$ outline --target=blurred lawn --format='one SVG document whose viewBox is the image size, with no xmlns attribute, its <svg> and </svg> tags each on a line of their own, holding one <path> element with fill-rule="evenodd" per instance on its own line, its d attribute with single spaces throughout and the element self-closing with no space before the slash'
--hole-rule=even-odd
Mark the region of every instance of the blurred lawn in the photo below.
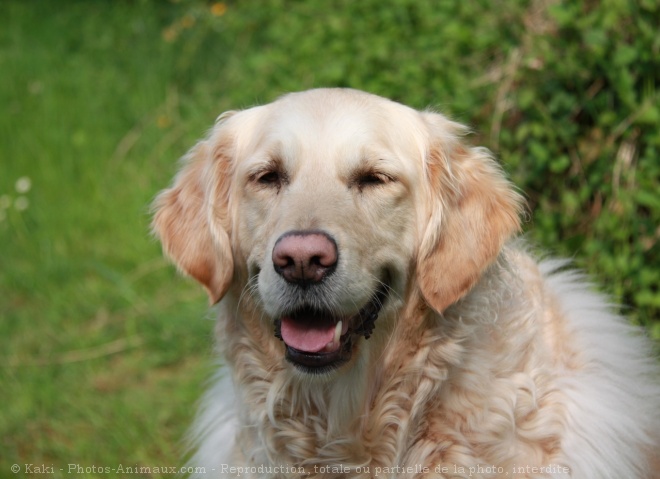
<svg viewBox="0 0 660 479">
<path fill-rule="evenodd" d="M 182 438 L 212 365 L 212 324 L 203 292 L 189 281 L 182 280 L 161 257 L 160 248 L 149 236 L 149 202 L 174 174 L 178 157 L 200 137 L 222 111 L 269 101 L 287 91 L 334 85 L 365 89 L 420 108 L 432 105 L 477 127 L 476 141 L 501 149 L 499 129 L 505 126 L 502 98 L 513 88 L 505 74 L 519 46 L 530 40 L 530 19 L 539 13 L 529 2 L 428 2 L 394 1 L 390 6 L 373 0 L 339 3 L 268 1 L 257 4 L 190 1 L 34 1 L 6 0 L 0 3 L 0 104 L 5 108 L 0 118 L 0 383 L 4 402 L 0 414 L 0 477 L 12 477 L 11 464 L 55 466 L 55 477 L 64 477 L 69 463 L 90 466 L 178 466 L 182 455 Z M 636 258 L 648 267 L 645 311 L 657 312 L 657 234 L 640 232 L 649 244 Z M 557 244 L 562 236 L 533 236 L 547 248 L 581 257 L 596 238 L 583 238 L 568 251 Z M 527 181 L 528 167 L 512 153 L 512 162 L 503 161 L 517 181 Z M 645 199 L 643 221 L 653 224 L 659 211 L 651 190 Z M 611 279 L 618 300 L 629 298 L 633 286 L 621 277 Z M 580 263 L 596 274 L 610 271 L 595 259 Z M 535 221 L 550 231 L 557 226 L 543 210 Z M 640 317 L 632 310 L 637 321 L 659 331 L 658 317 Z M 652 175 L 640 173 L 651 186 L 658 185 L 656 164 Z M 538 191 L 526 191 L 535 204 L 545 206 Z M 589 211 L 577 217 L 588 227 Z M 109 475 L 89 473 L 75 477 L 105 477 Z"/>
<path fill-rule="evenodd" d="M 55 477 L 69 477 L 58 470 L 74 463 L 86 466 L 147 465 L 179 465 L 182 454 L 181 440 L 194 412 L 194 407 L 210 369 L 212 322 L 205 317 L 206 299 L 194 284 L 181 280 L 161 257 L 160 248 L 149 236 L 149 203 L 158 189 L 170 182 L 177 158 L 205 129 L 225 105 L 211 104 L 205 91 L 214 74 L 182 93 L 173 47 L 162 39 L 162 30 L 176 12 L 146 3 L 122 2 L 16 2 L 0 4 L 0 100 L 5 112 L 0 118 L 0 196 L 6 204 L 0 224 L 0 378 L 3 400 L 0 418 L 0 477 L 9 477 L 11 464 L 55 464 Z M 30 189 L 20 195 L 15 186 L 19 178 L 29 178 Z M 28 200 L 27 208 L 21 211 L 14 206 L 19 196 Z"/>
</svg>

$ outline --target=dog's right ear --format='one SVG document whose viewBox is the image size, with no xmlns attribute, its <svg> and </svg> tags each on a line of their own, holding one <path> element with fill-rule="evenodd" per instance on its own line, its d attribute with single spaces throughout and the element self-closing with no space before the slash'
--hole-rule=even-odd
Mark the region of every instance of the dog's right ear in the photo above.
<svg viewBox="0 0 660 479">
<path fill-rule="evenodd" d="M 222 131 L 224 120 L 230 115 L 224 114 L 210 137 L 194 146 L 183 159 L 183 165 L 170 188 L 163 190 L 154 201 L 153 231 L 162 243 L 164 251 L 183 273 L 194 278 L 206 288 L 212 303 L 216 303 L 223 297 L 232 281 L 234 269 L 232 250 L 229 237 L 230 220 L 228 216 L 229 187 L 231 172 L 231 148 L 229 136 Z"/>
</svg>

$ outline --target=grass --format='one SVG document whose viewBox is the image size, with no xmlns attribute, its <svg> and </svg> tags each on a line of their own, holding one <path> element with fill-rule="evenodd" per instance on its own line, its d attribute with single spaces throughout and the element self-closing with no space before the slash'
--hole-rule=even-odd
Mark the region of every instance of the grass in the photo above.
<svg viewBox="0 0 660 479">
<path fill-rule="evenodd" d="M 160 2 L 142 0 L 109 2 L 8 0 L 0 3 L 0 104 L 5 107 L 0 119 L 0 376 L 3 404 L 0 414 L 0 477 L 15 477 L 9 467 L 28 464 L 54 466 L 53 477 L 67 477 L 68 464 L 88 466 L 180 466 L 183 449 L 181 442 L 212 364 L 212 326 L 204 292 L 190 281 L 181 279 L 161 256 L 160 247 L 149 235 L 149 205 L 156 192 L 171 180 L 177 161 L 222 111 L 272 100 L 283 92 L 325 85 L 352 86 L 388 96 L 419 108 L 437 104 L 457 118 L 477 125 L 477 140 L 497 139 L 497 130 L 507 124 L 503 98 L 517 87 L 506 75 L 515 45 L 530 41 L 524 20 L 533 9 L 525 2 L 449 2 L 436 7 L 433 2 L 394 1 L 388 7 L 374 0 L 339 2 L 332 8 L 319 1 L 293 2 L 270 0 L 259 7 L 240 3 L 205 3 L 200 0 Z M 109 477 L 90 470 L 74 477 Z M 523 179 L 525 170 L 523 162 L 513 175 Z M 646 318 L 646 324 L 658 326 L 657 318 Z M 557 246 L 553 235 L 545 246 Z"/>
<path fill-rule="evenodd" d="M 209 368 L 212 323 L 204 318 L 206 299 L 195 286 L 180 279 L 161 257 L 159 246 L 149 237 L 149 204 L 157 189 L 169 183 L 177 157 L 214 117 L 191 120 L 178 117 L 183 107 L 171 85 L 174 67 L 161 33 L 160 11 L 148 4 L 117 3 L 110 5 L 71 2 L 61 6 L 46 2 L 37 5 L 15 2 L 0 5 L 0 15 L 8 20 L 0 33 L 0 69 L 5 72 L 0 81 L 0 103 L 8 106 L 0 121 L 0 194 L 14 203 L 20 195 L 30 203 L 22 212 L 10 205 L 0 225 L 0 290 L 1 380 L 4 400 L 0 421 L 0 476 L 9 476 L 10 464 L 55 464 L 56 476 L 67 477 L 58 469 L 74 462 L 84 466 L 124 464 L 177 465 L 182 452 L 180 441 Z M 16 180 L 28 177 L 32 187 L 22 195 L 16 191 Z"/>
</svg>

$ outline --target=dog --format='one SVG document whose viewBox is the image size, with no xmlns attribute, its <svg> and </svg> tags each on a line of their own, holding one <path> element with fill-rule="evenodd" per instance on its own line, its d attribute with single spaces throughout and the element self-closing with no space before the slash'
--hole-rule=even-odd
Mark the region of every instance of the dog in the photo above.
<svg viewBox="0 0 660 479">
<path fill-rule="evenodd" d="M 283 96 L 272 103 L 221 115 L 209 135 L 190 150 L 172 186 L 160 193 L 154 203 L 153 228 L 167 254 L 182 272 L 200 282 L 219 311 L 216 333 L 223 364 L 213 386 L 204 399 L 194 431 L 198 443 L 191 463 L 196 477 L 323 478 L 646 478 L 659 477 L 660 391 L 657 366 L 646 338 L 609 309 L 608 300 L 593 291 L 586 280 L 560 260 L 538 260 L 518 234 L 524 202 L 487 150 L 467 144 L 467 128 L 433 111 L 419 111 L 371 94 L 349 89 L 317 89 Z"/>
</svg>

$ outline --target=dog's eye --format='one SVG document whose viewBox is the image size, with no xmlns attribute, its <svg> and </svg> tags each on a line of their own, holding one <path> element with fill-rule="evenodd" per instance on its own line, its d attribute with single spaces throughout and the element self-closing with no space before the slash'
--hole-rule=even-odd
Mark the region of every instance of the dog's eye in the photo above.
<svg viewBox="0 0 660 479">
<path fill-rule="evenodd" d="M 277 185 L 281 184 L 282 179 L 281 174 L 277 171 L 268 171 L 264 172 L 257 176 L 257 182 L 264 185 Z"/>
<path fill-rule="evenodd" d="M 392 181 L 391 177 L 383 173 L 370 171 L 371 172 L 365 172 L 357 175 L 355 182 L 360 190 L 366 188 L 378 186 L 386 184 Z"/>
<path fill-rule="evenodd" d="M 273 188 L 278 190 L 288 182 L 288 177 L 283 171 L 278 168 L 268 168 L 257 172 L 250 176 L 250 180 L 252 183 L 262 188 L 268 189 Z"/>
<path fill-rule="evenodd" d="M 289 178 L 279 158 L 275 158 L 265 164 L 263 164 L 253 170 L 249 175 L 247 179 L 248 183 L 260 190 L 275 190 L 278 192 L 285 185 L 289 183 Z"/>
</svg>

